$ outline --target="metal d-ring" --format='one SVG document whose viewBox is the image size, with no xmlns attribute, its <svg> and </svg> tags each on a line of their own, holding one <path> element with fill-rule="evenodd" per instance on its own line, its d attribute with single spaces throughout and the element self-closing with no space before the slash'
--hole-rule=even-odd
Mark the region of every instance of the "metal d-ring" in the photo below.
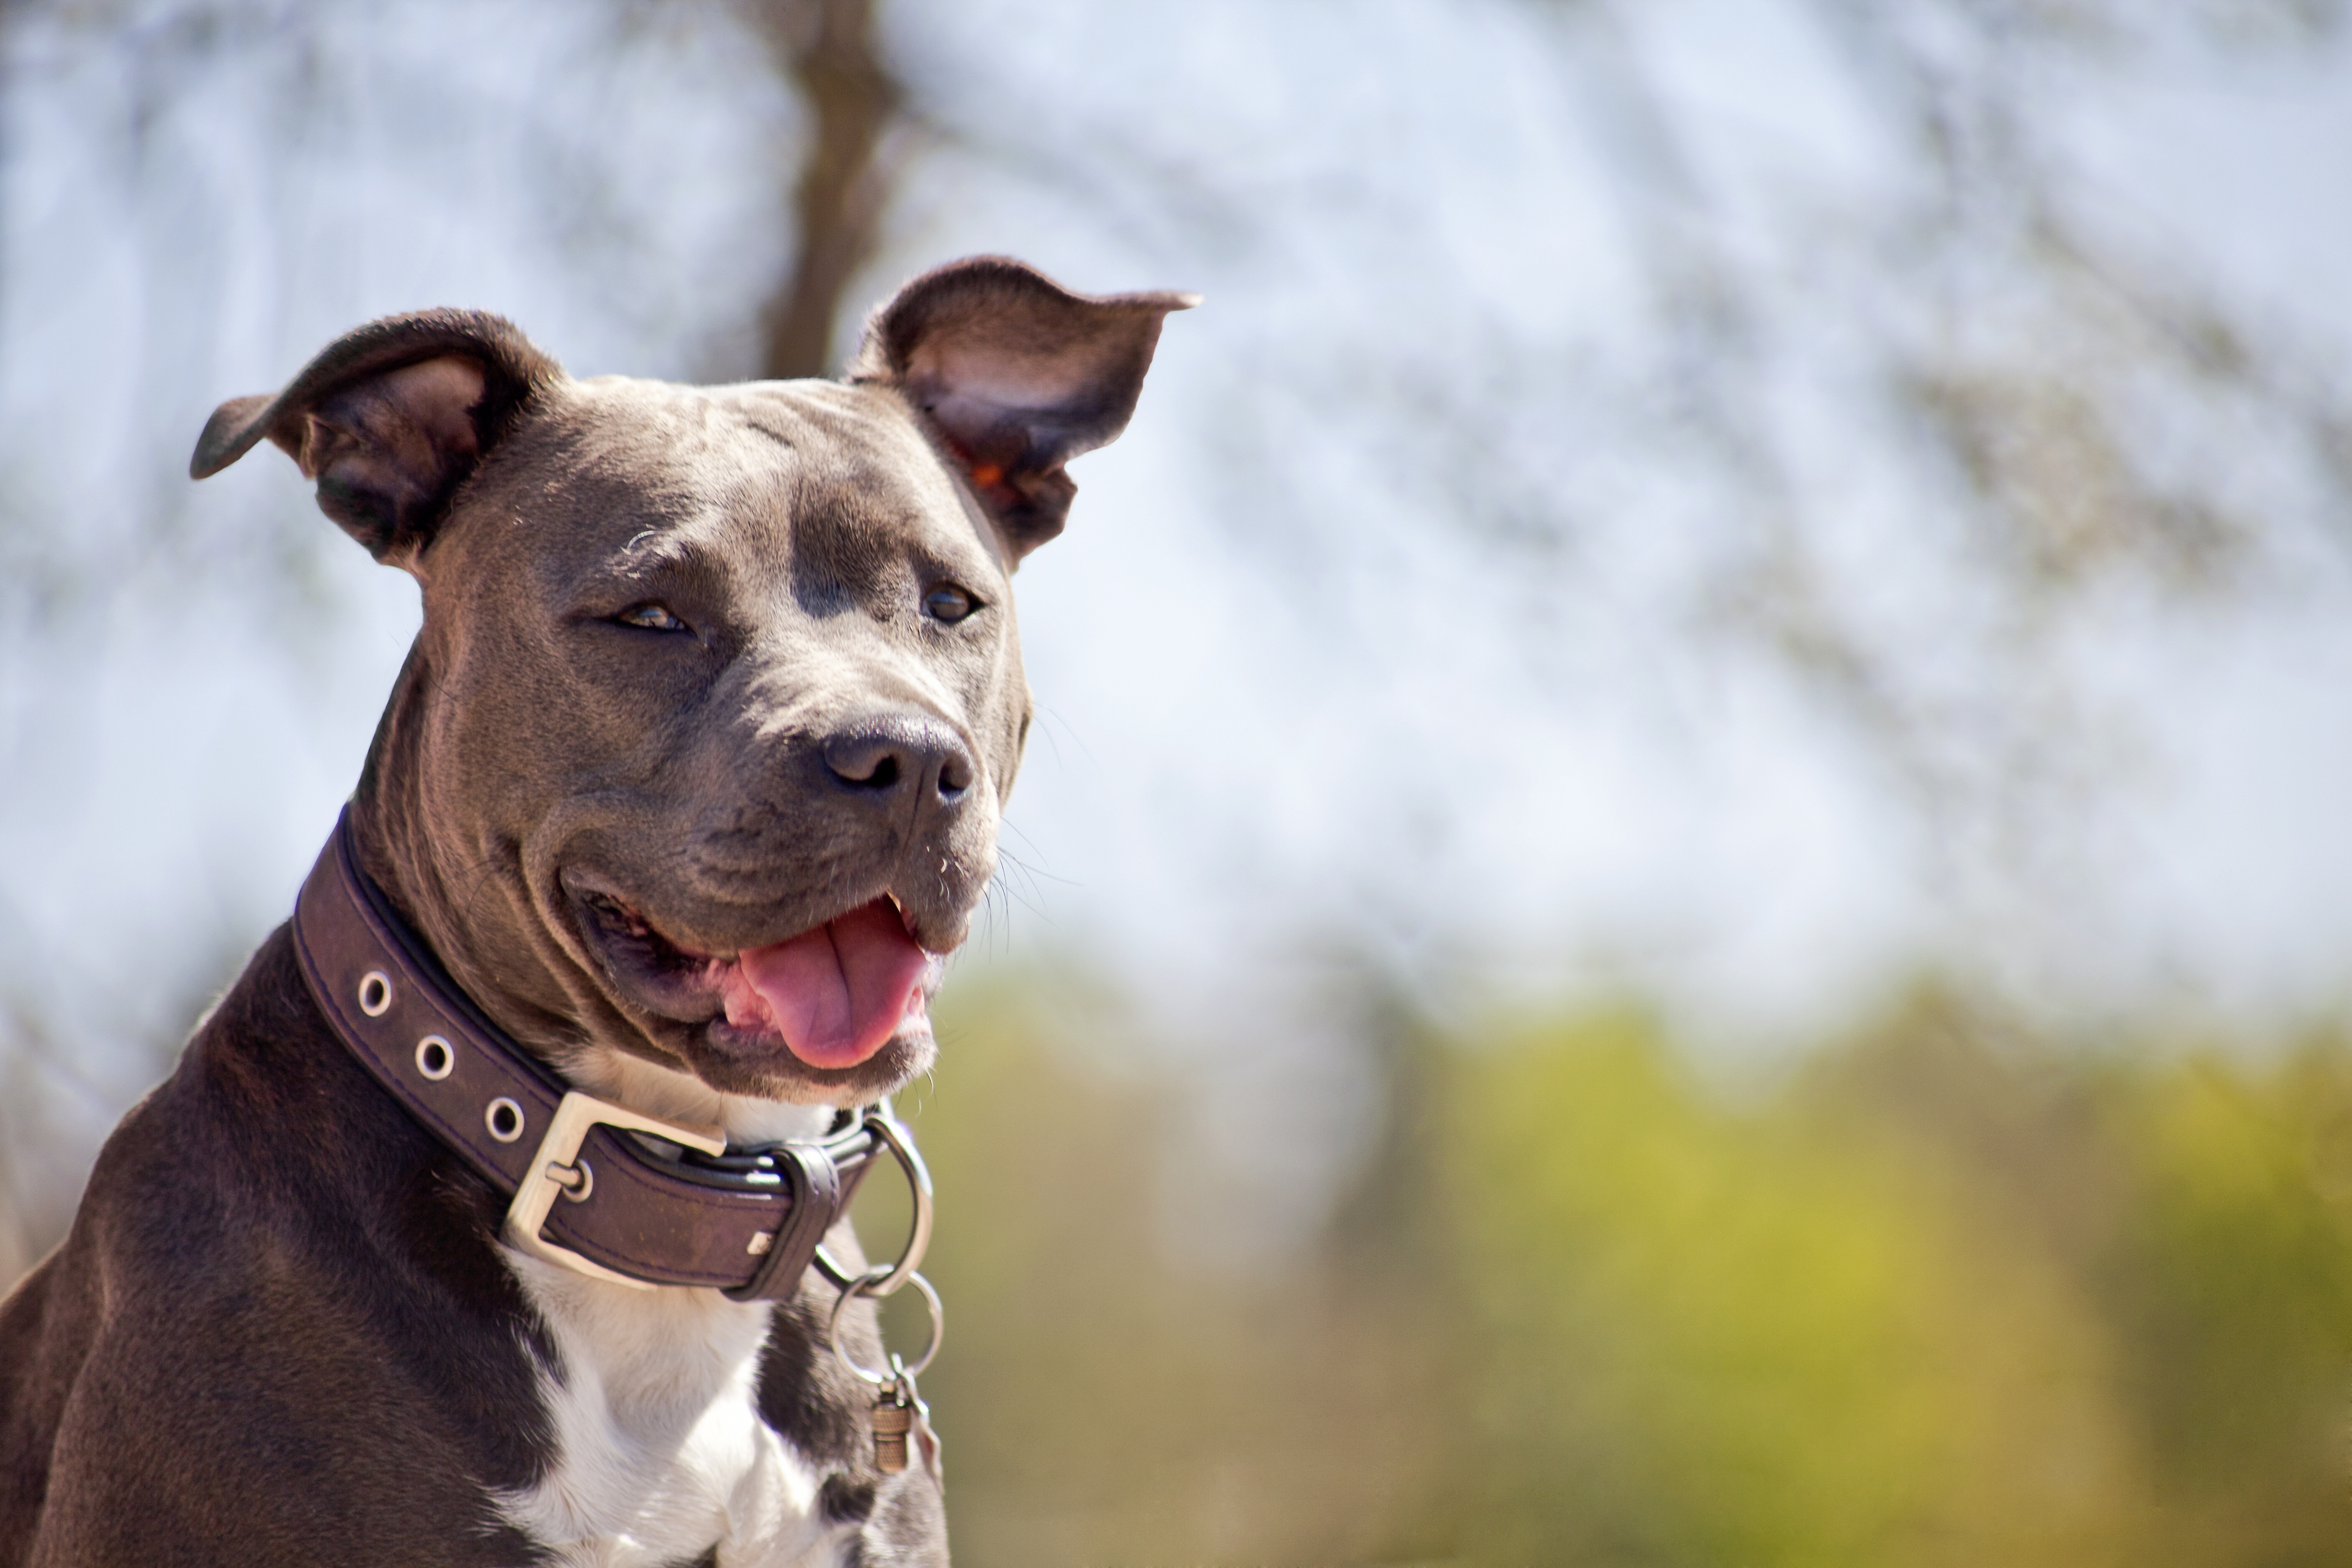
<svg viewBox="0 0 2352 1568">
<path fill-rule="evenodd" d="M 910 1237 L 899 1258 L 893 1263 L 878 1265 L 854 1278 L 820 1246 L 815 1254 L 816 1263 L 827 1279 L 838 1286 L 877 1300 L 891 1295 L 909 1281 L 921 1279 L 916 1272 L 927 1250 L 933 1225 L 933 1188 L 926 1164 L 885 1101 L 866 1116 L 864 1124 L 891 1149 L 906 1174 L 914 1203 Z"/>
<path fill-rule="evenodd" d="M 868 1284 L 873 1276 L 861 1276 L 843 1287 L 829 1323 L 829 1341 L 835 1356 L 847 1370 L 866 1383 L 879 1386 L 903 1377 L 910 1378 L 926 1369 L 936 1356 L 943 1336 L 943 1306 L 936 1290 L 921 1274 L 908 1269 L 903 1281 L 914 1284 L 929 1306 L 931 1321 L 930 1338 L 920 1357 L 908 1364 L 893 1354 L 889 1370 L 879 1371 L 864 1367 L 842 1346 L 841 1336 L 845 1309 L 855 1297 L 873 1295 Z"/>
</svg>

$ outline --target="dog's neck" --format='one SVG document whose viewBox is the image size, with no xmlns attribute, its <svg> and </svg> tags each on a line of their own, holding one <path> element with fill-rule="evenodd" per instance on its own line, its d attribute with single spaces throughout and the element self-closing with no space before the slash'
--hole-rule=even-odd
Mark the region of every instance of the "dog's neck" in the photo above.
<svg viewBox="0 0 2352 1568">
<path fill-rule="evenodd" d="M 566 987 L 527 934 L 532 923 L 515 847 L 488 842 L 477 824 L 436 820 L 429 781 L 432 761 L 426 713 L 437 676 L 430 650 L 437 629 L 428 623 L 408 655 L 383 714 L 351 806 L 359 864 L 473 1003 L 511 1038 L 551 1064 L 588 1042 Z"/>
</svg>

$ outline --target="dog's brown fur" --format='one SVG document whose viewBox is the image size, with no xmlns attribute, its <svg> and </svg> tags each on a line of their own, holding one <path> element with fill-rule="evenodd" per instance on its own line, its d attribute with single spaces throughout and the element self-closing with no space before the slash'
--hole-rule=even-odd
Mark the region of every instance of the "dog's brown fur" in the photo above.
<svg viewBox="0 0 2352 1568">
<path fill-rule="evenodd" d="M 702 1095 L 855 1104 L 924 1069 L 935 1047 L 919 1016 L 863 1064 L 819 1068 L 730 1029 L 715 996 L 665 954 L 728 954 L 781 941 L 887 893 L 931 952 L 954 948 L 993 868 L 995 827 L 1031 713 L 1013 627 L 1009 575 L 1022 555 L 1058 531 L 1073 489 L 1062 464 L 1124 426 L 1174 294 L 1076 297 L 1017 264 L 985 258 L 928 274 L 877 313 L 850 380 L 698 388 L 612 378 L 576 383 L 497 318 L 442 311 L 373 324 L 333 345 L 280 395 L 225 404 L 197 449 L 199 478 L 267 437 L 294 455 L 331 517 L 423 587 L 425 623 L 386 710 L 353 805 L 363 864 L 467 993 L 526 1049 L 605 1093 L 651 1063 Z M 493 1503 L 546 1471 L 553 1440 L 534 1389 L 557 1355 L 499 1251 L 498 1195 L 404 1115 L 347 1056 L 302 984 L 281 927 L 194 1037 L 176 1071 L 109 1141 L 68 1240 L 0 1307 L 0 1564 L 521 1562 L 533 1552 Z M 760 1414 L 829 1477 L 822 1506 L 862 1529 L 866 1562 L 945 1560 L 938 1494 L 920 1470 L 879 1477 L 860 1438 L 860 1394 L 821 1347 L 830 1294 L 779 1308 L 759 1370 Z"/>
</svg>

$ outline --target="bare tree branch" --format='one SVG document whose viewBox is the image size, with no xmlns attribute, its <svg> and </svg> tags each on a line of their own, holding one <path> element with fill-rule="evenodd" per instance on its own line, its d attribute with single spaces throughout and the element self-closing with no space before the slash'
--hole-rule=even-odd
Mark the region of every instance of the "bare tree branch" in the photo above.
<svg viewBox="0 0 2352 1568">
<path fill-rule="evenodd" d="M 890 184 L 891 161 L 885 155 L 884 140 L 899 116 L 905 90 L 882 60 L 875 42 L 874 0 L 746 0 L 747 13 L 794 83 L 811 115 L 813 134 L 795 194 L 796 235 L 793 259 L 762 311 L 764 341 L 761 373 L 774 379 L 822 375 L 833 371 L 834 331 L 846 287 L 874 249 Z"/>
</svg>

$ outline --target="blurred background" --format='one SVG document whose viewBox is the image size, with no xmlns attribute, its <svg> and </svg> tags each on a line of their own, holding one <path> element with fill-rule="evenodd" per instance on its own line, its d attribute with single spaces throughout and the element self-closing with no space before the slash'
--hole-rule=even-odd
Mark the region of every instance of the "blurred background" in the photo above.
<svg viewBox="0 0 2352 1568">
<path fill-rule="evenodd" d="M 350 325 L 432 303 L 505 311 L 572 371 L 722 380 L 837 371 L 866 309 L 919 268 L 975 250 L 1015 253 L 1080 289 L 1189 288 L 1129 436 L 1082 463 L 1072 529 L 1020 574 L 1027 663 L 1042 705 L 986 923 L 950 973 L 938 1073 L 904 1097 L 938 1172 L 950 1348 L 925 1384 L 945 1436 L 958 1560 L 970 1563 L 2303 1564 L 2352 1561 L 2352 33 L 2338 0 L 1125 0 L 7 1 L 0 26 L 0 1281 L 61 1236 L 93 1151 L 289 901 L 347 790 L 417 616 L 413 587 L 348 543 L 272 451 L 192 486 L 185 455 L 217 401 L 276 386 Z"/>
</svg>

